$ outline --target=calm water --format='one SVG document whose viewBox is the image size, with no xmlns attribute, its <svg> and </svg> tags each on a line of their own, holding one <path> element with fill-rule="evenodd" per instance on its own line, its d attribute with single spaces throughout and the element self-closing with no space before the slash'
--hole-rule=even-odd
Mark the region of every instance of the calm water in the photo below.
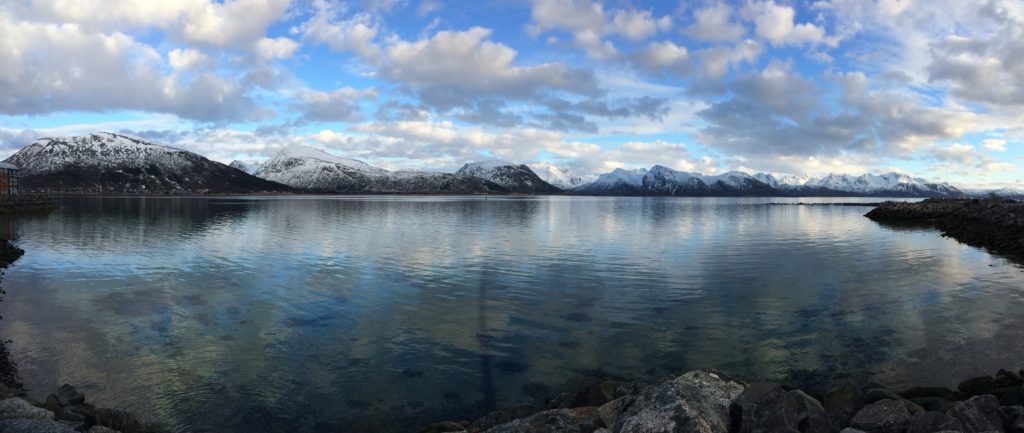
<svg viewBox="0 0 1024 433">
<path fill-rule="evenodd" d="M 58 213 L 8 224 L 27 254 L 7 272 L 0 326 L 32 396 L 39 398 L 63 382 L 78 384 L 92 402 L 130 408 L 183 432 L 407 431 L 419 424 L 444 418 L 471 418 L 492 407 L 516 404 L 561 389 L 568 382 L 602 375 L 646 380 L 712 366 L 744 378 L 803 381 L 848 375 L 897 387 L 911 383 L 951 385 L 959 378 L 1020 365 L 1024 348 L 1024 268 L 926 230 L 887 228 L 862 217 L 865 207 L 764 206 L 783 199 L 361 197 L 216 198 L 68 198 Z"/>
</svg>

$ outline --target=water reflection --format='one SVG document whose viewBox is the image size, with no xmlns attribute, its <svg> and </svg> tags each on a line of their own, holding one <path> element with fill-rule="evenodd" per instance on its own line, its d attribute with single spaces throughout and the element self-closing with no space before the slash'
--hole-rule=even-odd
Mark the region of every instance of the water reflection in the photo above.
<svg viewBox="0 0 1024 433">
<path fill-rule="evenodd" d="M 1015 366 L 1024 350 L 1024 296 L 1018 288 L 1024 280 L 1020 267 L 927 231 L 897 231 L 862 218 L 865 207 L 764 206 L 761 199 L 590 198 L 329 197 L 215 198 L 68 198 L 54 215 L 23 221 L 17 229 L 27 254 L 8 274 L 2 329 L 31 392 L 42 393 L 64 382 L 81 384 L 91 399 L 148 413 L 180 431 L 406 431 L 427 420 L 474 417 L 491 408 L 514 404 L 553 390 L 572 376 L 600 374 L 639 379 L 673 374 L 692 368 L 717 367 L 746 378 L 803 381 L 848 375 L 898 386 L 912 382 L 942 384 L 953 378 Z"/>
</svg>

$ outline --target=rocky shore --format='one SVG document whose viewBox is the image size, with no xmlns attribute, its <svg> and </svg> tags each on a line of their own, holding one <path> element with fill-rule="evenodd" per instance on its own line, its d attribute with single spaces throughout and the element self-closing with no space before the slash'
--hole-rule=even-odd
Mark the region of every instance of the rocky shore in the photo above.
<svg viewBox="0 0 1024 433">
<path fill-rule="evenodd" d="M 647 385 L 618 382 L 607 382 L 550 400 L 546 407 L 519 406 L 495 412 L 473 422 L 444 422 L 431 425 L 418 433 L 783 433 L 886 433 L 981 432 L 1024 433 L 1024 372 L 999 371 L 996 375 L 978 377 L 962 381 L 956 390 L 939 387 L 917 387 L 898 391 L 846 381 L 827 383 L 816 389 L 803 390 L 772 383 L 745 383 L 713 370 L 697 370 L 658 384 Z"/>
<path fill-rule="evenodd" d="M 101 433 L 167 433 L 167 430 L 141 420 L 125 410 L 97 407 L 85 401 L 85 396 L 70 385 L 64 385 L 48 396 L 44 402 L 33 401 L 26 397 L 25 389 L 18 379 L 16 364 L 12 361 L 4 340 L 0 340 L 0 433 L 74 433 L 78 432 Z M 0 269 L 5 269 L 24 254 L 23 250 L 13 245 L 10 241 L 0 239 Z M 4 274 L 0 270 L 0 280 Z"/>
<path fill-rule="evenodd" d="M 865 216 L 880 223 L 889 225 L 934 227 L 942 231 L 943 235 L 973 246 L 982 247 L 996 253 L 1018 257 L 1024 257 L 1024 202 L 1000 199 L 929 199 L 918 203 L 888 202 L 882 203 L 869 212 Z"/>
</svg>

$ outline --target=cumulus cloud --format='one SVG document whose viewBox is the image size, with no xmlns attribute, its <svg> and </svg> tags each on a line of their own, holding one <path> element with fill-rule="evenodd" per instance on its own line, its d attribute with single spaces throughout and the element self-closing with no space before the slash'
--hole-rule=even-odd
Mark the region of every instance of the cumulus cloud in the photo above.
<svg viewBox="0 0 1024 433">
<path fill-rule="evenodd" d="M 15 0 L 6 6 L 16 14 L 33 20 L 55 24 L 74 23 L 85 31 L 104 32 L 156 28 L 165 30 L 172 36 L 180 41 L 217 47 L 250 47 L 264 37 L 267 27 L 284 16 L 290 0 L 228 0 L 221 2 L 209 0 L 174 1 L 126 0 Z"/>
<path fill-rule="evenodd" d="M 733 10 L 727 3 L 716 3 L 710 6 L 698 9 L 693 14 L 694 23 L 683 30 L 684 34 L 692 38 L 703 41 L 736 41 L 741 39 L 746 35 L 746 30 L 743 25 L 733 21 Z"/>
<path fill-rule="evenodd" d="M 794 23 L 795 11 L 792 7 L 775 4 L 774 0 L 749 3 L 742 8 L 741 15 L 745 18 L 753 22 L 755 26 L 755 33 L 775 45 L 798 44 L 814 44 L 826 42 L 824 29 L 813 24 L 807 23 Z"/>
<path fill-rule="evenodd" d="M 730 87 L 733 97 L 714 104 L 700 113 L 708 125 L 699 130 L 698 138 L 705 144 L 733 155 L 754 158 L 804 157 L 831 158 L 853 154 L 867 154 L 908 157 L 933 142 L 962 136 L 975 117 L 966 111 L 925 106 L 911 96 L 900 92 L 882 89 L 872 89 L 866 76 L 861 73 L 837 74 L 831 80 L 840 90 L 835 109 L 825 105 L 830 100 L 818 98 L 823 92 L 814 84 L 783 64 L 773 63 L 761 71 L 745 75 Z"/>
<path fill-rule="evenodd" d="M 657 18 L 649 11 L 630 9 L 606 10 L 602 3 L 589 0 L 533 0 L 531 10 L 531 23 L 529 29 L 534 35 L 549 31 L 566 31 L 573 35 L 574 43 L 592 58 L 605 59 L 615 57 L 619 52 L 610 41 L 605 40 L 606 36 L 617 35 L 633 41 L 642 41 L 660 31 L 669 30 L 672 26 L 671 18 L 667 16 Z"/>
<path fill-rule="evenodd" d="M 344 122 L 361 120 L 362 116 L 359 101 L 363 99 L 372 99 L 377 97 L 377 93 L 374 89 L 358 90 L 348 86 L 329 92 L 305 90 L 298 93 L 298 101 L 293 104 L 293 108 L 300 114 L 299 123 L 316 122 Z"/>
<path fill-rule="evenodd" d="M 239 82 L 208 72 L 199 72 L 186 78 L 175 74 L 167 75 L 162 72 L 163 57 L 153 48 L 119 32 L 107 33 L 93 32 L 74 24 L 51 24 L 18 20 L 0 11 L 0 55 L 4 60 L 4 67 L 0 73 L 0 112 L 13 115 L 50 113 L 60 111 L 101 111 L 125 109 L 170 113 L 186 118 L 207 121 L 239 120 L 259 117 L 262 113 Z M 203 56 L 194 51 L 172 51 L 170 62 L 177 68 L 191 67 L 201 61 Z"/>
<path fill-rule="evenodd" d="M 292 28 L 291 32 L 302 37 L 306 41 L 317 44 L 324 44 L 339 52 L 352 52 L 375 64 L 379 59 L 379 49 L 375 41 L 380 30 L 380 25 L 377 19 L 367 13 L 357 13 L 345 18 L 347 11 L 343 4 L 338 4 L 323 0 L 313 0 L 313 15 L 300 25 Z"/>
<path fill-rule="evenodd" d="M 983 147 L 988 150 L 996 152 L 1007 152 L 1006 144 L 1006 140 L 1000 139 L 985 139 L 982 143 Z"/>
</svg>

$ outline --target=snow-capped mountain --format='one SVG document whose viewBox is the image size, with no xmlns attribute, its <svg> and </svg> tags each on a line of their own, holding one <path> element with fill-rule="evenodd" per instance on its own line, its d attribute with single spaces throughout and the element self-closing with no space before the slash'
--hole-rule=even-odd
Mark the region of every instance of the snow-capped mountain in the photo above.
<svg viewBox="0 0 1024 433">
<path fill-rule="evenodd" d="M 496 160 L 473 162 L 467 163 L 455 173 L 459 175 L 470 176 L 496 183 L 516 193 L 524 193 L 543 194 L 558 193 L 562 190 L 550 184 L 542 179 L 526 165 L 516 165 L 509 162 Z"/>
<path fill-rule="evenodd" d="M 245 172 L 250 174 L 254 174 L 259 168 L 263 164 L 260 162 L 247 162 L 238 160 L 234 160 L 228 165 L 231 167 Z"/>
<path fill-rule="evenodd" d="M 390 171 L 356 160 L 338 157 L 314 148 L 302 146 L 292 146 L 284 149 L 271 160 L 262 165 L 254 174 L 259 177 L 281 183 L 295 188 L 312 192 L 335 193 L 425 194 L 462 194 L 507 193 L 508 189 L 483 179 L 446 173 L 437 173 L 414 171 Z"/>
<path fill-rule="evenodd" d="M 593 181 L 596 177 L 591 175 L 583 176 L 577 174 L 566 168 L 555 165 L 547 162 L 528 163 L 528 167 L 539 177 L 546 182 L 563 190 L 568 190 Z"/>
<path fill-rule="evenodd" d="M 797 176 L 781 176 L 765 173 L 750 175 L 739 170 L 711 176 L 676 170 L 656 165 L 649 170 L 645 169 L 630 170 L 618 169 L 600 176 L 593 182 L 573 189 L 574 193 L 602 195 L 658 195 L 681 196 L 840 196 L 917 197 L 959 197 L 966 194 L 947 183 L 937 183 L 896 173 L 878 175 L 868 174 L 857 176 L 832 174 L 821 177 Z"/>
<path fill-rule="evenodd" d="M 28 191 L 90 193 L 229 193 L 272 192 L 291 191 L 289 187 L 262 179 L 191 152 L 146 141 L 138 138 L 112 133 L 96 133 L 84 136 L 38 139 L 5 160 L 22 168 L 22 186 Z"/>
<path fill-rule="evenodd" d="M 600 176 L 593 182 L 575 188 L 573 192 L 584 194 L 607 195 L 652 195 L 675 196 L 706 196 L 715 195 L 730 196 L 771 195 L 774 189 L 763 182 L 745 173 L 736 171 L 713 176 L 706 176 L 696 173 L 675 170 L 655 164 L 651 169 L 638 169 L 632 170 L 618 169 Z"/>
<path fill-rule="evenodd" d="M 866 174 L 857 176 L 845 174 L 831 174 L 821 177 L 810 178 L 802 183 L 783 183 L 780 188 L 797 194 L 816 195 L 831 195 L 842 194 L 868 196 L 912 197 L 956 197 L 965 196 L 964 192 L 947 183 L 931 182 L 921 178 L 915 178 L 901 173 L 888 173 L 880 175 Z"/>
<path fill-rule="evenodd" d="M 1003 198 L 1018 200 L 1024 200 L 1024 189 L 1014 188 L 1002 188 L 1000 189 L 977 189 L 965 190 L 966 193 L 972 197 L 980 198 L 984 198 L 993 196 Z"/>
</svg>

